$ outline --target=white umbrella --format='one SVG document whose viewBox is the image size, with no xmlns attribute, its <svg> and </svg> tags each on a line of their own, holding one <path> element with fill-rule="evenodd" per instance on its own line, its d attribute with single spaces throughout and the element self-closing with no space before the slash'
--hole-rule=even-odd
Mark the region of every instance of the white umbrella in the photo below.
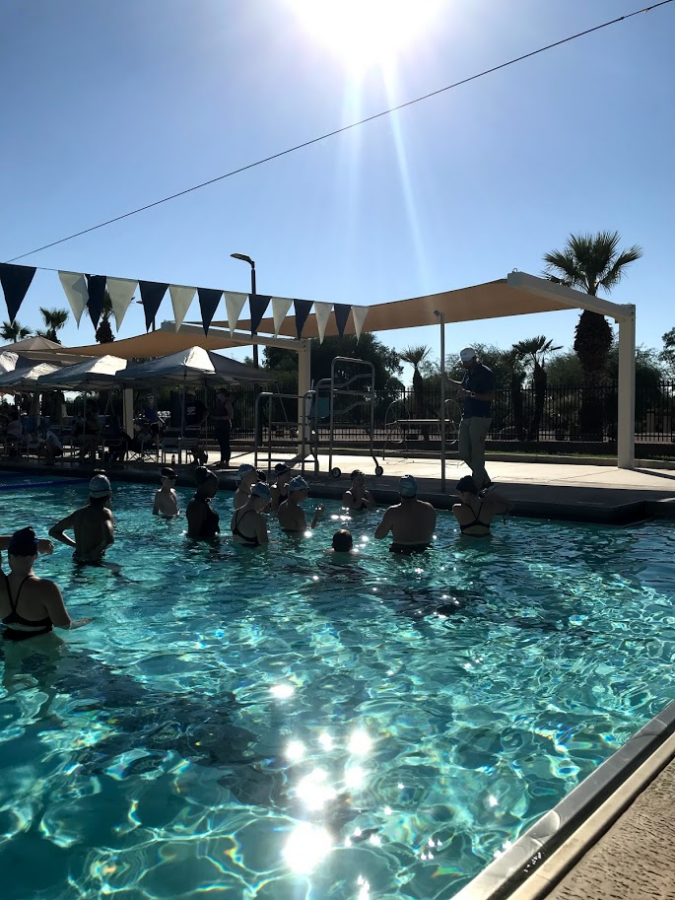
<svg viewBox="0 0 675 900">
<path fill-rule="evenodd" d="M 167 386 L 202 386 L 206 383 L 214 384 L 237 383 L 260 383 L 268 379 L 259 370 L 199 347 L 193 347 L 170 355 L 129 367 L 118 375 L 118 380 L 125 385 L 143 388 L 152 388 L 159 384 Z"/>
<path fill-rule="evenodd" d="M 79 363 L 61 368 L 40 378 L 39 384 L 40 390 L 105 390 L 117 385 L 117 374 L 126 368 L 127 360 L 110 355 L 96 358 L 91 358 Z"/>
</svg>

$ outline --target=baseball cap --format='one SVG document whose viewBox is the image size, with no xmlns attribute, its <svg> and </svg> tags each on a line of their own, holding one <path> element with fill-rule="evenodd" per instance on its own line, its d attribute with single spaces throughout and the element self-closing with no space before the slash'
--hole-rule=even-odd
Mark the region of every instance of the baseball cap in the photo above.
<svg viewBox="0 0 675 900">
<path fill-rule="evenodd" d="M 251 489 L 251 496 L 262 498 L 269 500 L 271 496 L 271 492 L 269 487 L 266 483 L 262 482 L 256 482 Z"/>
<path fill-rule="evenodd" d="M 459 357 L 462 362 L 467 362 L 476 357 L 476 352 L 474 348 L 470 347 L 466 347 L 461 350 L 459 354 Z"/>
<path fill-rule="evenodd" d="M 240 465 L 237 471 L 236 475 L 237 479 L 241 479 L 245 475 L 250 472 L 255 470 L 254 466 L 250 464 L 244 464 L 246 463 Z"/>
<path fill-rule="evenodd" d="M 308 490 L 309 486 L 305 479 L 301 476 L 298 475 L 291 479 L 288 484 L 288 491 L 291 492 L 302 490 Z"/>
<path fill-rule="evenodd" d="M 404 475 L 399 480 L 398 488 L 400 496 L 408 498 L 413 497 L 417 494 L 417 483 L 415 477 L 411 475 Z"/>
<path fill-rule="evenodd" d="M 109 480 L 104 474 L 97 474 L 89 481 L 89 495 L 93 498 L 100 498 L 108 496 L 111 494 L 111 485 Z"/>
</svg>

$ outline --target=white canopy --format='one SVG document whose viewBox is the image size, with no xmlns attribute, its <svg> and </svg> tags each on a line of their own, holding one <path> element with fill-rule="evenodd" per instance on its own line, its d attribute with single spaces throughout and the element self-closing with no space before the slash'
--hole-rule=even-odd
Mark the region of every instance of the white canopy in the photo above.
<svg viewBox="0 0 675 900">
<path fill-rule="evenodd" d="M 265 374 L 256 369 L 202 348 L 195 346 L 176 353 L 127 368 L 116 377 L 119 382 L 128 387 L 154 387 L 159 384 L 167 386 L 172 385 L 183 387 L 202 385 L 206 382 L 212 384 L 264 382 Z"/>
<path fill-rule="evenodd" d="M 0 373 L 13 372 L 17 366 L 20 366 L 22 361 L 18 354 L 10 351 L 2 351 L 0 354 Z"/>
<path fill-rule="evenodd" d="M 75 390 L 79 389 L 94 390 L 103 390 L 113 387 L 117 381 L 116 375 L 126 368 L 127 360 L 110 355 L 97 358 L 91 358 L 79 363 L 61 368 L 40 378 L 38 387 L 42 390 Z"/>
<path fill-rule="evenodd" d="M 43 376 L 59 370 L 61 367 L 45 362 L 22 368 L 18 368 L 13 371 L 6 372 L 0 376 L 0 392 L 10 392 L 33 391 L 37 388 L 38 379 Z"/>
</svg>

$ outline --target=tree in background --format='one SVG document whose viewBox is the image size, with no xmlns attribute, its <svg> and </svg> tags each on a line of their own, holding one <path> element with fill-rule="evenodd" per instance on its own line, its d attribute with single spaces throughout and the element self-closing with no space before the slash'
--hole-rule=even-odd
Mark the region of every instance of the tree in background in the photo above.
<svg viewBox="0 0 675 900">
<path fill-rule="evenodd" d="M 431 348 L 423 345 L 407 347 L 400 355 L 400 360 L 413 366 L 413 381 L 412 379 L 415 414 L 416 418 L 425 418 L 424 388 L 424 378 L 420 371 L 420 366 L 429 356 L 431 352 Z"/>
<path fill-rule="evenodd" d="M 669 370 L 669 374 L 672 374 L 675 370 L 675 328 L 674 328 L 662 335 L 663 348 L 658 355 L 659 360 L 665 364 Z"/>
<path fill-rule="evenodd" d="M 104 302 L 100 320 L 95 335 L 96 341 L 101 344 L 112 343 L 115 339 L 110 323 L 110 319 L 113 312 L 111 299 L 108 291 L 106 287 Z"/>
<path fill-rule="evenodd" d="M 58 337 L 58 332 L 64 327 L 68 320 L 69 314 L 66 309 L 48 309 L 40 307 L 40 312 L 43 318 L 45 328 L 41 330 L 36 330 L 36 335 L 41 336 L 47 339 L 60 344 L 61 342 Z"/>
<path fill-rule="evenodd" d="M 17 319 L 12 322 L 3 322 L 0 328 L 0 337 L 4 340 L 11 342 L 16 342 L 30 336 L 31 330 L 28 328 L 21 326 Z"/>
<path fill-rule="evenodd" d="M 527 434 L 527 440 L 532 441 L 537 440 L 545 406 L 547 386 L 547 377 L 545 369 L 546 356 L 563 348 L 559 346 L 553 346 L 553 341 L 543 336 L 538 336 L 514 344 L 512 349 L 515 357 L 522 361 L 532 373 L 532 381 L 534 392 L 534 402 L 533 411 Z"/>
<path fill-rule="evenodd" d="M 601 288 L 609 294 L 624 277 L 627 267 L 642 256 L 642 250 L 637 244 L 619 252 L 620 236 L 618 232 L 603 231 L 595 234 L 571 235 L 562 251 L 555 250 L 544 255 L 545 272 L 551 280 L 571 287 L 583 289 L 589 295 L 596 296 Z M 613 340 L 613 331 L 604 316 L 584 309 L 575 330 L 574 349 L 578 356 L 584 375 L 584 385 L 579 418 L 582 437 L 594 440 L 602 439 L 602 399 L 598 390 L 606 378 L 609 355 Z"/>
</svg>

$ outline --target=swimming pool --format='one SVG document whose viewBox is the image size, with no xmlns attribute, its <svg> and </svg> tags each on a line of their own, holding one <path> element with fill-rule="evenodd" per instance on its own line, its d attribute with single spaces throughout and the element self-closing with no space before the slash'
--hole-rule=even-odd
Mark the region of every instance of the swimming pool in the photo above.
<svg viewBox="0 0 675 900">
<path fill-rule="evenodd" d="M 340 567 L 324 552 L 337 519 L 301 543 L 276 531 L 269 552 L 235 548 L 226 538 L 215 546 L 191 546 L 182 535 L 184 523 L 153 519 L 151 486 L 116 486 L 117 543 L 108 556 L 124 566 L 121 578 L 104 569 L 74 569 L 66 547 L 38 563 L 38 573 L 58 580 L 73 616 L 95 615 L 93 624 L 67 635 L 57 654 L 13 659 L 7 646 L 0 703 L 0 852 L 6 900 L 93 898 L 186 900 L 198 895 L 284 900 L 344 898 L 448 898 L 675 696 L 674 526 L 660 523 L 617 529 L 523 520 L 496 523 L 491 541 L 459 540 L 447 513 L 440 513 L 435 550 L 422 557 L 394 558 L 371 537 L 380 512 L 353 516 L 350 526 L 363 550 L 354 563 Z M 67 485 L 2 491 L 3 532 L 32 523 L 42 536 L 53 522 L 83 500 L 84 488 Z M 232 498 L 222 494 L 214 502 L 228 526 Z"/>
</svg>

